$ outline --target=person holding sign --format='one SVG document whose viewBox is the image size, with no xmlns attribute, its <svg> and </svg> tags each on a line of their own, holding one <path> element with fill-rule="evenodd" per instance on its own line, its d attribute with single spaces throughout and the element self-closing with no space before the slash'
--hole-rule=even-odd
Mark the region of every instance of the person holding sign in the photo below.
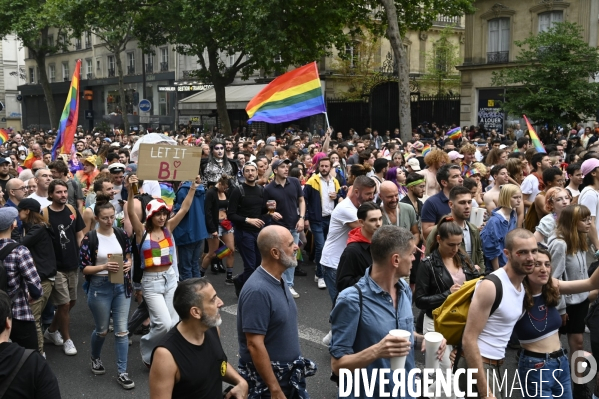
<svg viewBox="0 0 599 399">
<path fill-rule="evenodd" d="M 176 272 L 172 266 L 175 249 L 172 233 L 189 211 L 197 188 L 202 183 L 199 174 L 196 178 L 176 215 L 169 219 L 170 210 L 164 201 L 157 199 L 150 201 L 146 207 L 146 220 L 143 224 L 134 210 L 134 194 L 138 181 L 137 175 L 133 174 L 128 177 L 128 182 L 131 188 L 128 193 L 127 211 L 133 230 L 135 234 L 141 260 L 141 271 L 143 275 L 141 281 L 143 296 L 148 308 L 151 324 L 150 332 L 142 337 L 140 343 L 142 359 L 146 366 L 150 366 L 152 351 L 169 330 L 178 322 L 179 318 L 173 306 L 173 298 L 178 278 Z M 137 267 L 134 273 L 138 273 Z"/>
<path fill-rule="evenodd" d="M 95 328 L 91 335 L 91 370 L 96 375 L 105 374 L 105 369 L 100 358 L 101 350 L 108 332 L 109 320 L 112 313 L 115 335 L 115 346 L 118 374 L 117 381 L 124 389 L 131 389 L 135 387 L 134 383 L 128 376 L 127 370 L 128 348 L 128 336 L 127 325 L 132 291 L 130 279 L 131 259 L 131 243 L 125 231 L 119 228 L 113 227 L 115 216 L 114 206 L 110 202 L 110 197 L 103 194 L 97 194 L 94 210 L 96 228 L 88 232 L 83 238 L 80 250 L 80 267 L 88 282 L 87 291 L 87 301 L 95 322 Z M 114 258 L 120 258 L 121 262 L 116 262 Z"/>
</svg>

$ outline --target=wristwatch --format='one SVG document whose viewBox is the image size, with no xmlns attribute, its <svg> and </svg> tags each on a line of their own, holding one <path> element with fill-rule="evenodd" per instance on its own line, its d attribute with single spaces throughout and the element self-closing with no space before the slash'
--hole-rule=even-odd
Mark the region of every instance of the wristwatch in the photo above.
<svg viewBox="0 0 599 399">
<path fill-rule="evenodd" d="M 300 214 L 299 218 L 301 219 L 305 219 L 305 216 L 301 216 Z"/>
</svg>

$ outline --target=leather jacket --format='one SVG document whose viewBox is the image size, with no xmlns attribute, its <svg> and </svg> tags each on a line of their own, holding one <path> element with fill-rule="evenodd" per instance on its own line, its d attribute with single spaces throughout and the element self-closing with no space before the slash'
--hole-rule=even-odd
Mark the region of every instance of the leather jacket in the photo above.
<svg viewBox="0 0 599 399">
<path fill-rule="evenodd" d="M 450 287 L 454 285 L 453 278 L 445 266 L 437 249 L 428 256 L 422 260 L 418 268 L 415 292 L 415 303 L 418 308 L 425 311 L 428 316 L 432 318 L 432 311 L 442 305 L 445 300 L 450 294 Z M 482 276 L 476 269 L 470 267 L 471 264 L 467 256 L 460 252 L 459 254 L 462 265 L 462 269 L 465 275 L 465 280 L 468 281 Z"/>
</svg>

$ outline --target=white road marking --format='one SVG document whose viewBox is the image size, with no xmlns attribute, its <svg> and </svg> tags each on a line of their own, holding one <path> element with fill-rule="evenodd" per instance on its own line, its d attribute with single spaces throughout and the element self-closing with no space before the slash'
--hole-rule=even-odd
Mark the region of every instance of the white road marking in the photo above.
<svg viewBox="0 0 599 399">
<path fill-rule="evenodd" d="M 322 339 L 328 332 L 323 332 L 317 329 L 309 327 L 302 325 L 298 325 L 298 332 L 299 338 L 318 344 L 322 346 L 326 346 L 322 343 Z M 237 304 L 236 304 L 220 308 L 220 311 L 236 316 L 237 314 Z"/>
</svg>

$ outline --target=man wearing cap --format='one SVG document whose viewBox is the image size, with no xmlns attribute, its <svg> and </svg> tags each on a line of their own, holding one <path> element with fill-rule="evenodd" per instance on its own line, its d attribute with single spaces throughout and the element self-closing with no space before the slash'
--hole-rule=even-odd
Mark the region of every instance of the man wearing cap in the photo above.
<svg viewBox="0 0 599 399">
<path fill-rule="evenodd" d="M 27 349 L 39 350 L 34 316 L 29 305 L 29 296 L 34 300 L 41 298 L 43 291 L 40 279 L 30 252 L 26 247 L 17 244 L 11 237 L 12 232 L 17 226 L 18 210 L 12 207 L 2 207 L 0 211 L 0 251 L 9 244 L 13 248 L 4 259 L 3 263 L 6 270 L 8 285 L 7 293 L 12 301 L 12 309 L 13 323 L 11 335 L 11 340 Z"/>
<path fill-rule="evenodd" d="M 426 166 L 423 155 L 422 154 L 422 150 L 424 149 L 424 145 L 421 141 L 417 141 L 413 143 L 412 148 L 416 158 L 418 161 L 421 169 L 424 169 Z"/>
<path fill-rule="evenodd" d="M 68 178 L 69 169 L 65 162 L 59 159 L 48 164 L 48 168 L 52 174 L 52 178 L 64 181 L 68 186 L 68 203 L 72 206 L 78 209 L 83 209 L 84 201 L 84 196 L 80 185 L 74 180 Z"/>
<path fill-rule="evenodd" d="M 111 201 L 112 204 L 115 208 L 116 213 L 122 212 L 122 207 L 118 201 L 126 199 L 127 195 L 123 195 L 126 191 L 123 184 L 124 178 L 124 174 L 126 167 L 123 163 L 117 162 L 118 163 L 113 163 L 108 166 L 108 169 L 110 173 L 111 180 L 113 185 L 114 197 Z"/>
<path fill-rule="evenodd" d="M 28 198 L 32 198 L 39 202 L 42 208 L 49 206 L 51 202 L 48 198 L 48 190 L 49 186 L 53 179 L 50 170 L 44 168 L 42 169 L 38 169 L 35 173 L 35 182 L 37 187 L 35 193 L 29 194 Z"/>
<path fill-rule="evenodd" d="M 244 284 L 261 262 L 260 252 L 257 245 L 257 239 L 260 231 L 265 224 L 264 219 L 266 215 L 264 187 L 256 185 L 257 173 L 257 166 L 254 162 L 249 162 L 244 165 L 243 171 L 245 182 L 238 186 L 232 188 L 229 199 L 229 206 L 227 210 L 227 218 L 233 223 L 235 228 L 234 232 L 235 244 L 243 261 L 244 267 L 244 272 L 236 276 L 233 280 L 236 293 L 238 296 Z"/>
<path fill-rule="evenodd" d="M 450 151 L 448 154 L 450 161 L 452 164 L 456 164 L 460 165 L 461 164 L 461 160 L 465 157 L 458 152 L 454 150 L 455 151 Z"/>
<path fill-rule="evenodd" d="M 273 200 L 276 201 L 276 209 L 272 216 L 272 223 L 287 228 L 291 233 L 294 239 L 296 246 L 299 242 L 299 235 L 304 229 L 305 213 L 306 209 L 303 192 L 300 181 L 296 178 L 292 177 L 288 177 L 290 160 L 279 160 L 272 162 L 272 168 L 274 175 L 274 180 L 265 187 L 265 201 Z M 294 290 L 294 273 L 304 277 L 308 273 L 298 268 L 286 270 L 283 274 L 283 278 L 294 298 L 298 298 L 299 294 Z"/>
<path fill-rule="evenodd" d="M 410 173 L 415 173 L 421 171 L 420 163 L 419 162 L 416 158 L 412 157 L 406 163 L 406 168 L 409 174 Z"/>
<path fill-rule="evenodd" d="M 77 171 L 74 177 L 75 181 L 79 184 L 86 195 L 92 184 L 94 180 L 99 173 L 96 167 L 97 158 L 95 155 L 91 155 L 83 160 L 83 170 Z"/>
</svg>

